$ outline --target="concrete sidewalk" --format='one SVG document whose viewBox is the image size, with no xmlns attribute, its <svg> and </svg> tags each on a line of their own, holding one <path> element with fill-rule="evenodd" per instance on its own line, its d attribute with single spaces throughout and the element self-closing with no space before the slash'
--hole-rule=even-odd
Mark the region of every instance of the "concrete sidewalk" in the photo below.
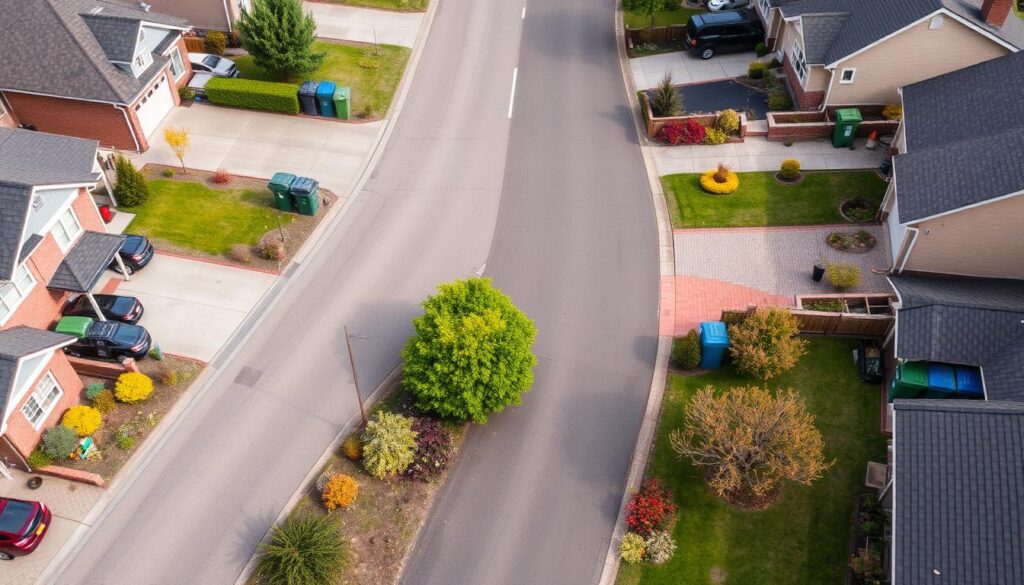
<svg viewBox="0 0 1024 585">
<path fill-rule="evenodd" d="M 419 12 L 397 12 L 356 7 L 318 2 L 303 2 L 303 7 L 313 14 L 317 24 L 316 37 L 370 43 L 397 45 L 412 48 L 425 13 Z"/>
<path fill-rule="evenodd" d="M 777 171 L 783 160 L 790 158 L 799 160 L 803 169 L 811 170 L 864 169 L 878 168 L 884 158 L 884 146 L 872 151 L 864 147 L 866 139 L 857 139 L 854 150 L 834 148 L 828 140 L 798 141 L 787 147 L 784 143 L 768 141 L 761 137 L 749 137 L 742 143 L 715 145 L 669 146 L 658 145 L 652 147 L 657 168 L 660 176 L 671 174 L 701 172 L 715 168 L 720 161 L 738 172 L 761 171 Z"/>
<path fill-rule="evenodd" d="M 750 62 L 756 59 L 756 54 L 749 52 L 719 54 L 706 61 L 686 52 L 673 52 L 629 59 L 632 78 L 637 90 L 653 88 L 659 84 L 666 73 L 670 74 L 674 84 L 696 83 L 737 77 L 746 74 Z"/>
</svg>

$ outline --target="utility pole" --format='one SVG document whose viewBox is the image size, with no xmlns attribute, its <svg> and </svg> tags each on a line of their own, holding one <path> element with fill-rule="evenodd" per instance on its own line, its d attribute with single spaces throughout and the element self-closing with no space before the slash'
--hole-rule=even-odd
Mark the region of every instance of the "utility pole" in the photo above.
<svg viewBox="0 0 1024 585">
<path fill-rule="evenodd" d="M 354 380 L 355 389 L 363 425 L 365 427 L 368 422 L 361 393 L 358 374 L 353 351 L 351 338 L 346 324 L 343 329 L 345 334 L 347 348 Z"/>
</svg>

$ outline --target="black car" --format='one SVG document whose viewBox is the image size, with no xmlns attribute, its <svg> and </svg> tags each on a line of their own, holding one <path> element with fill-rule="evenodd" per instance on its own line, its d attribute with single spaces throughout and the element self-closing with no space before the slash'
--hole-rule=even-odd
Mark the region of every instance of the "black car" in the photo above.
<svg viewBox="0 0 1024 585">
<path fill-rule="evenodd" d="M 128 274 L 132 274 L 136 271 L 146 266 L 151 260 L 154 253 L 154 249 L 152 245 L 146 237 L 139 235 L 128 234 L 119 251 L 119 255 L 124 263 Z M 120 266 L 115 258 L 111 263 L 109 267 L 116 272 L 121 273 Z"/>
<path fill-rule="evenodd" d="M 753 50 L 757 44 L 764 41 L 764 33 L 762 23 L 754 11 L 747 9 L 740 10 L 720 11 L 692 15 L 687 24 L 686 43 L 688 50 L 704 59 L 709 59 L 719 52 Z"/>
<path fill-rule="evenodd" d="M 109 320 L 132 324 L 136 324 L 144 313 L 144 307 L 136 297 L 102 294 L 95 294 L 93 297 L 104 317 Z M 63 316 L 71 316 L 98 317 L 86 294 L 70 299 L 63 312 Z"/>
<path fill-rule="evenodd" d="M 141 358 L 147 355 L 151 346 L 151 337 L 144 327 L 112 321 L 97 321 L 86 317 L 69 316 L 61 318 L 54 331 L 77 337 L 76 341 L 65 347 L 65 353 L 76 356 L 114 360 L 124 357 Z"/>
</svg>

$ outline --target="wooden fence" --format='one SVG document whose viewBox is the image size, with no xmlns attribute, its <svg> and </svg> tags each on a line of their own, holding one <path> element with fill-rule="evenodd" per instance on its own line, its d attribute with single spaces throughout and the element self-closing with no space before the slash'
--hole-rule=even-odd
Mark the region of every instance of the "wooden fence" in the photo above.
<svg viewBox="0 0 1024 585">
<path fill-rule="evenodd" d="M 204 42 L 203 38 L 199 37 L 184 37 L 186 48 L 188 52 L 196 52 L 201 53 L 205 52 L 204 49 Z"/>
<path fill-rule="evenodd" d="M 685 40 L 686 32 L 686 24 L 682 25 L 674 25 L 650 28 L 634 29 L 626 29 L 626 38 L 628 47 L 633 47 L 640 44 L 647 43 L 665 43 L 681 41 Z"/>
<path fill-rule="evenodd" d="M 796 319 L 800 332 L 806 334 L 842 336 L 873 337 L 882 337 L 887 334 L 893 322 L 893 317 L 889 315 L 872 315 L 852 313 L 839 313 L 794 309 L 789 309 Z M 721 320 L 728 324 L 735 324 L 741 322 L 753 309 L 744 310 L 726 310 L 722 312 Z"/>
</svg>

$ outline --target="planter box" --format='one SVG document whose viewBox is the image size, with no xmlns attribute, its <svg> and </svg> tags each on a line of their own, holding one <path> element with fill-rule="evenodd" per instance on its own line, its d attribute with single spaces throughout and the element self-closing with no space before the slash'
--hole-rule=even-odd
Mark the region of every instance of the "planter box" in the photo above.
<svg viewBox="0 0 1024 585">
<path fill-rule="evenodd" d="M 673 117 L 655 117 L 651 109 L 649 100 L 645 92 L 640 92 L 640 103 L 645 123 L 647 135 L 651 140 L 655 140 L 662 128 L 669 123 L 676 122 L 684 122 L 688 120 L 694 120 L 706 127 L 714 126 L 718 118 L 718 113 L 699 113 Z M 746 136 L 748 127 L 747 114 L 738 112 L 740 119 L 740 125 L 736 136 L 728 136 L 727 143 L 743 143 Z"/>
<path fill-rule="evenodd" d="M 771 112 L 767 114 L 768 126 L 767 139 L 779 141 L 788 140 L 801 140 L 827 138 L 831 136 L 835 125 L 831 113 L 834 108 L 824 112 Z M 899 125 L 899 120 L 886 120 L 866 107 L 861 110 L 865 113 L 865 119 L 859 127 L 857 133 L 857 137 L 866 137 L 873 131 L 877 131 L 879 135 L 891 135 L 895 133 Z"/>
</svg>

